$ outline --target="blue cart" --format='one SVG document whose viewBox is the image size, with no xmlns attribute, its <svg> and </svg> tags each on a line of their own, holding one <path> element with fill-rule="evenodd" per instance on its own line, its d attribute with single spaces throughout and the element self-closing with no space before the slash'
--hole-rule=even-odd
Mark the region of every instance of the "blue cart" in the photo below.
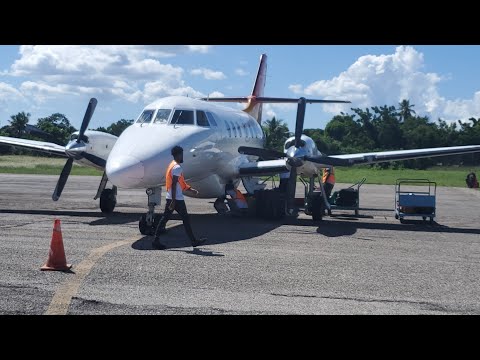
<svg viewBox="0 0 480 360">
<path fill-rule="evenodd" d="M 395 218 L 400 220 L 401 223 L 404 223 L 404 217 L 419 217 L 426 221 L 427 217 L 432 224 L 435 216 L 436 208 L 436 182 L 430 181 L 427 179 L 397 179 L 395 186 Z M 412 190 L 412 186 L 416 189 L 423 189 L 420 191 L 416 190 Z"/>
</svg>

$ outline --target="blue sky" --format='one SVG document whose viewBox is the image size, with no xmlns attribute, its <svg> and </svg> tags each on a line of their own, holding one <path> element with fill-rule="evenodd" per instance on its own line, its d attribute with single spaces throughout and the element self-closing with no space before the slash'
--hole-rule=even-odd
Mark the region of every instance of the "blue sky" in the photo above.
<svg viewBox="0 0 480 360">
<path fill-rule="evenodd" d="M 474 45 L 375 45 L 263 45 L 123 46 L 61 46 L 8 46 L 0 45 L 0 127 L 7 125 L 10 116 L 22 111 L 31 113 L 30 124 L 35 124 L 38 119 L 58 112 L 65 115 L 78 130 L 90 97 L 97 97 L 98 103 L 89 128 L 108 125 L 123 118 L 132 119 L 137 117 L 145 105 L 161 97 L 171 95 L 210 96 L 241 96 L 250 94 L 261 53 L 268 54 L 266 96 L 299 97 L 351 100 L 351 105 L 307 105 L 305 128 L 323 128 L 332 117 L 342 111 L 351 113 L 350 107 L 364 108 L 377 105 L 396 105 L 404 98 L 408 98 L 418 114 L 429 116 L 433 122 L 440 118 L 449 121 L 480 116 L 480 46 Z M 286 122 L 290 130 L 294 131 L 295 105 L 267 105 L 264 111 L 264 120 L 274 115 Z"/>
</svg>

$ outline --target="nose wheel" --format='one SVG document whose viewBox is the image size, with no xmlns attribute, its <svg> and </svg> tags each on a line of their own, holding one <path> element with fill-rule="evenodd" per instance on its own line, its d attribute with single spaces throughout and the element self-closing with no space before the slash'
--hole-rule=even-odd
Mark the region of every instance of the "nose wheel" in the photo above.
<svg viewBox="0 0 480 360">
<path fill-rule="evenodd" d="M 100 208 L 102 212 L 107 214 L 112 213 L 116 205 L 116 188 L 114 185 L 113 189 L 105 189 L 101 192 L 100 201 Z"/>
<path fill-rule="evenodd" d="M 161 215 L 154 213 L 155 207 L 161 204 L 161 187 L 156 187 L 154 188 L 149 188 L 145 191 L 148 197 L 148 212 L 140 217 L 139 222 L 139 230 L 142 235 L 154 235 L 156 228 L 158 224 L 161 219 Z"/>
<path fill-rule="evenodd" d="M 142 235 L 154 235 L 155 233 L 156 228 L 161 219 L 161 215 L 159 214 L 154 215 L 154 217 L 153 221 L 150 225 L 147 220 L 147 214 L 145 214 L 140 217 L 139 224 L 139 230 Z"/>
</svg>

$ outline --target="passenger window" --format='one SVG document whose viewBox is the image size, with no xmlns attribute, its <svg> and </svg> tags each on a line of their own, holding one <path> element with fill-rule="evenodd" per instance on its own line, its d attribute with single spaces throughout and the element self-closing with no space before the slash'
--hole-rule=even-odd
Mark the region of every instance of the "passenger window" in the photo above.
<svg viewBox="0 0 480 360">
<path fill-rule="evenodd" d="M 155 123 L 167 123 L 171 113 L 171 110 L 169 109 L 159 109 L 157 112 L 154 122 Z"/>
<path fill-rule="evenodd" d="M 153 114 L 155 110 L 144 110 L 137 120 L 136 123 L 148 123 L 151 121 Z"/>
<path fill-rule="evenodd" d="M 232 128 L 234 137 L 238 137 L 237 136 L 236 124 L 234 122 L 230 123 L 232 124 Z"/>
<path fill-rule="evenodd" d="M 237 128 L 239 136 L 239 137 L 243 137 L 242 128 L 241 130 L 241 125 L 237 123 L 236 126 L 237 124 Z"/>
<path fill-rule="evenodd" d="M 183 124 L 188 125 L 193 125 L 194 123 L 194 115 L 193 111 L 187 110 L 175 110 L 174 114 L 170 123 L 170 124 L 177 125 Z"/>
<path fill-rule="evenodd" d="M 231 131 L 231 127 L 229 122 L 227 121 L 225 121 L 226 127 L 228 133 L 228 137 L 232 138 L 230 137 L 232 137 Z"/>
<path fill-rule="evenodd" d="M 249 136 L 249 134 L 247 128 L 247 124 L 245 123 L 242 125 L 243 129 L 243 133 L 244 133 L 246 138 L 250 137 Z"/>
<path fill-rule="evenodd" d="M 213 114 L 209 112 L 206 113 L 209 121 L 212 126 L 217 126 L 217 123 Z"/>
<path fill-rule="evenodd" d="M 251 122 L 249 122 L 248 125 L 248 130 L 250 134 L 250 137 L 253 138 L 255 137 Z"/>
<path fill-rule="evenodd" d="M 196 111 L 197 121 L 197 125 L 199 126 L 210 127 L 210 125 L 207 118 L 206 114 L 202 111 Z"/>
</svg>

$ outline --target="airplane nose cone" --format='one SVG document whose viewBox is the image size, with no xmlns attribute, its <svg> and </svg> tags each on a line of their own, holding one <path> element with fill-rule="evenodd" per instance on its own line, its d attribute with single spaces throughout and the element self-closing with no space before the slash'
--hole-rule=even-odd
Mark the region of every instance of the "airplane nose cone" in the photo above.
<svg viewBox="0 0 480 360">
<path fill-rule="evenodd" d="M 145 175 L 144 166 L 142 162 L 134 157 L 130 156 L 116 156 L 113 158 L 109 158 L 107 162 L 106 168 L 106 172 L 109 180 L 115 185 L 119 187 L 125 188 L 134 187 L 142 181 Z"/>
</svg>

